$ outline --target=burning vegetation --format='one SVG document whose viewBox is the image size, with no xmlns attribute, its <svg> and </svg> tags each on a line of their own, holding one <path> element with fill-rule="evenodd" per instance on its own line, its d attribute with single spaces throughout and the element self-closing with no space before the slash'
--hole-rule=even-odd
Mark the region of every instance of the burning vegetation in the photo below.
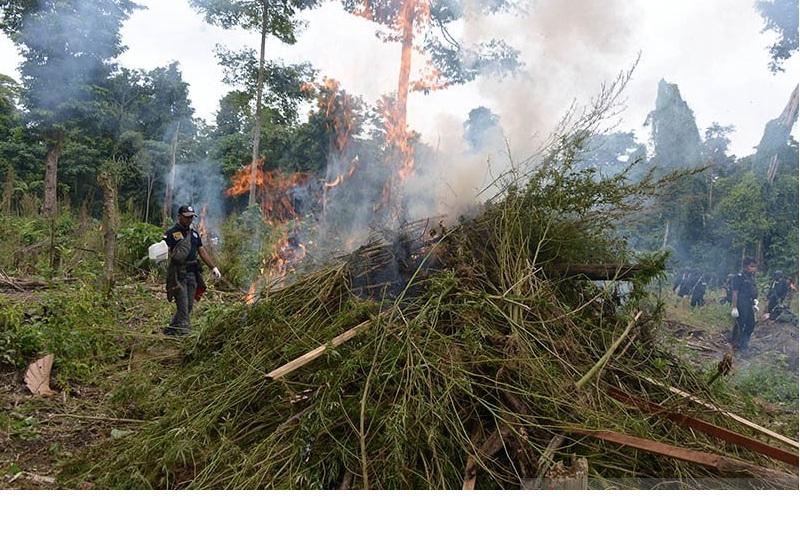
<svg viewBox="0 0 800 533">
<path fill-rule="evenodd" d="M 272 55 L 273 38 L 294 43 L 301 11 L 320 2 L 190 1 L 213 24 L 260 31 L 261 49 L 216 50 L 229 89 L 210 124 L 197 117 L 178 63 L 148 71 L 121 67 L 122 23 L 135 8 L 129 0 L 84 1 L 22 2 L 1 25 L 24 57 L 19 84 L 0 73 L 0 151 L 5 179 L 0 210 L 0 291 L 0 352 L 9 416 L 1 416 L 7 487 L 27 480 L 58 487 L 292 489 L 652 488 L 797 488 L 797 349 L 757 353 L 778 371 L 793 366 L 791 379 L 759 390 L 770 379 L 747 360 L 728 377 L 731 350 L 710 380 L 698 350 L 716 357 L 735 305 L 732 290 L 719 304 L 702 302 L 707 278 L 689 269 L 676 288 L 692 286 L 692 309 L 668 306 L 660 293 L 669 255 L 727 275 L 752 251 L 773 276 L 767 298 L 770 322 L 753 345 L 793 344 L 796 318 L 785 301 L 797 285 L 777 268 L 797 270 L 797 144 L 791 135 L 799 111 L 796 86 L 782 114 L 769 122 L 755 154 L 736 158 L 728 150 L 733 127 L 715 123 L 703 133 L 677 86 L 662 79 L 651 115 L 652 147 L 603 120 L 620 117 L 619 97 L 632 71 L 605 85 L 583 112 L 574 104 L 540 151 L 507 170 L 497 155 L 535 148 L 527 144 L 574 87 L 621 51 L 615 9 L 585 2 L 583 17 L 564 17 L 561 2 L 536 3 L 520 24 L 543 40 L 517 40 L 508 15 L 477 29 L 474 18 L 518 5 L 510 0 L 341 0 L 345 11 L 374 23 L 375 36 L 394 46 L 391 84 L 369 103 L 307 63 L 285 64 Z M 498 91 L 467 114 L 436 117 L 441 141 L 430 145 L 409 125 L 409 106 L 418 96 L 488 76 L 501 77 L 521 66 L 518 52 L 503 42 L 503 34 L 523 45 L 534 67 L 503 87 L 482 85 L 474 94 Z M 186 204 L 206 248 L 199 249 L 187 219 L 165 233 L 178 206 Z M 180 292 L 173 323 L 164 328 L 164 292 Z M 169 260 L 167 287 L 153 283 L 160 271 L 153 261 Z M 31 394 L 61 393 L 46 402 L 21 395 L 22 374 Z M 184 265 L 161 237 L 188 251 Z M 772 431 L 733 413 L 755 413 Z M 206 264 L 208 287 L 192 291 Z M 594 55 L 593 47 L 615 49 L 613 55 Z M 38 471 L 46 456 L 52 470 Z"/>
<path fill-rule="evenodd" d="M 636 257 L 612 231 L 614 220 L 636 208 L 654 189 L 650 179 L 631 186 L 623 174 L 604 180 L 572 166 L 582 133 L 563 137 L 550 157 L 533 171 L 509 175 L 502 194 L 474 218 L 450 229 L 435 220 L 406 225 L 247 306 L 234 307 L 215 319 L 189 351 L 182 371 L 163 385 L 149 409 L 162 414 L 130 436 L 106 443 L 74 474 L 108 488 L 370 488 L 374 489 L 555 487 L 576 471 L 605 487 L 639 487 L 642 480 L 658 479 L 672 487 L 787 487 L 798 482 L 787 463 L 797 459 L 791 452 L 764 445 L 739 434 L 739 425 L 719 411 L 710 411 L 704 381 L 669 351 L 657 335 L 661 310 L 643 289 L 663 273 L 664 256 Z M 591 283 L 585 264 L 600 264 L 633 283 L 633 290 L 623 302 L 614 292 Z M 720 435 L 738 439 L 732 447 Z M 706 434 L 692 429 L 703 422 Z"/>
</svg>

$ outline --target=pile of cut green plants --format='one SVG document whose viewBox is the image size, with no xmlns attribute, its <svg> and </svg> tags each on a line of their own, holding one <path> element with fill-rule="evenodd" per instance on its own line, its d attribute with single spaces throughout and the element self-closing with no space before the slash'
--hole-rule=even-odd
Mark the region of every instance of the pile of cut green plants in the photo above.
<svg viewBox="0 0 800 533">
<path fill-rule="evenodd" d="M 124 438 L 106 441 L 66 467 L 61 476 L 67 484 L 89 481 L 102 488 L 331 489 L 401 489 L 520 488 L 547 477 L 553 469 L 585 458 L 590 481 L 600 486 L 636 486 L 640 479 L 670 480 L 669 486 L 702 486 L 709 478 L 738 487 L 743 475 L 607 442 L 592 432 L 611 432 L 731 458 L 782 475 L 790 467 L 625 404 L 609 393 L 611 388 L 741 431 L 730 419 L 691 404 L 669 390 L 670 385 L 713 402 L 705 381 L 658 344 L 661 309 L 644 288 L 664 272 L 665 256 L 637 256 L 614 233 L 614 224 L 624 213 L 637 209 L 652 191 L 653 182 L 629 183 L 624 174 L 602 179 L 587 170 L 575 171 L 569 150 L 510 181 L 476 216 L 445 229 L 414 259 L 415 268 L 402 281 L 405 289 L 388 297 L 376 290 L 366 294 L 360 283 L 366 250 L 334 260 L 277 291 L 264 292 L 253 305 L 237 304 L 216 315 L 192 341 L 180 368 L 146 395 L 148 420 Z M 626 297 L 581 275 L 561 275 L 564 264 L 636 265 Z M 296 359 L 310 352 L 319 356 L 298 363 Z M 777 481 L 768 477 L 754 481 L 770 486 Z M 397 249 L 390 239 L 375 246 Z M 728 397 L 730 410 L 736 408 L 737 397 Z"/>
</svg>

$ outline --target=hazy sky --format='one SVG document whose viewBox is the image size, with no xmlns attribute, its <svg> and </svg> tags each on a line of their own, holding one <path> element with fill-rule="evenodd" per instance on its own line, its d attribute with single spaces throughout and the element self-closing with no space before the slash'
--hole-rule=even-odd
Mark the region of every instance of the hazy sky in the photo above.
<svg viewBox="0 0 800 533">
<path fill-rule="evenodd" d="M 622 129 L 636 129 L 642 141 L 648 136 L 642 125 L 655 100 L 657 84 L 661 77 L 676 84 L 695 113 L 701 132 L 714 121 L 735 126 L 732 149 L 738 156 L 747 155 L 759 140 L 765 123 L 779 114 L 798 79 L 798 56 L 786 63 L 787 71 L 773 76 L 769 71 L 767 49 L 774 35 L 760 33 L 762 21 L 753 8 L 753 0 L 532 0 L 526 13 L 468 20 L 456 29 L 467 41 L 501 37 L 522 51 L 524 71 L 503 80 L 483 80 L 428 95 L 413 94 L 409 102 L 410 124 L 432 143 L 465 120 L 468 110 L 484 104 L 500 115 L 507 134 L 516 139 L 515 148 L 524 151 L 526 143 L 545 133 L 575 97 L 584 101 L 621 70 L 628 68 L 641 51 L 641 60 L 627 91 L 627 108 L 622 116 Z M 182 0 L 137 0 L 146 8 L 135 13 L 123 28 L 123 40 L 129 50 L 119 59 L 124 66 L 151 69 L 177 59 L 190 86 L 192 103 L 201 117 L 212 120 L 220 96 L 228 91 L 212 51 L 219 42 L 231 48 L 259 45 L 257 34 L 211 27 Z M 324 75 L 340 80 L 344 88 L 371 101 L 395 88 L 399 58 L 399 44 L 384 44 L 374 36 L 375 27 L 369 22 L 344 13 L 337 3 L 329 3 L 303 17 L 309 22 L 292 48 L 274 41 L 268 42 L 267 56 L 291 61 L 309 61 Z M 19 57 L 7 38 L 0 36 L 0 72 L 15 75 Z"/>
</svg>

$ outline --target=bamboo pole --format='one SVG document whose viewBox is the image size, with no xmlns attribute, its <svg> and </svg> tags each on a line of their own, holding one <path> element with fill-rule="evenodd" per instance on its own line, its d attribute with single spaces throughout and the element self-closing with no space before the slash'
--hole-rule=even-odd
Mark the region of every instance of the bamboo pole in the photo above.
<svg viewBox="0 0 800 533">
<path fill-rule="evenodd" d="M 328 347 L 335 348 L 349 341 L 371 325 L 372 320 L 367 320 L 354 327 L 331 340 L 328 344 L 322 345 L 272 371 L 265 376 L 269 379 L 274 380 L 280 379 L 291 372 L 311 362 L 321 356 L 327 351 Z"/>
<path fill-rule="evenodd" d="M 598 374 L 618 348 L 622 342 L 628 335 L 635 324 L 642 314 L 640 310 L 628 324 L 622 333 L 612 344 L 603 356 L 598 361 L 575 385 L 576 389 L 579 389 L 586 385 L 594 376 Z"/>
</svg>

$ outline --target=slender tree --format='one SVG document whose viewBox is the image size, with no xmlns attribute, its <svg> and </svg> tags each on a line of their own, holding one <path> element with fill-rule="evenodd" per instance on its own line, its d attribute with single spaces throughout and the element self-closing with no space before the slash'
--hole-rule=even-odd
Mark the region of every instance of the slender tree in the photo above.
<svg viewBox="0 0 800 533">
<path fill-rule="evenodd" d="M 203 14 L 207 22 L 226 28 L 238 27 L 259 32 L 260 40 L 258 67 L 255 96 L 255 118 L 253 127 L 251 167 L 252 171 L 250 183 L 249 205 L 256 205 L 256 185 L 257 163 L 260 157 L 260 136 L 262 121 L 262 99 L 265 80 L 266 46 L 267 37 L 271 35 L 286 43 L 292 44 L 296 41 L 295 32 L 298 26 L 297 15 L 301 10 L 317 6 L 320 0 L 190 0 L 191 5 Z"/>
<path fill-rule="evenodd" d="M 473 80 L 482 73 L 504 73 L 519 67 L 518 52 L 503 42 L 495 39 L 472 46 L 467 46 L 452 35 L 453 23 L 469 15 L 461 2 L 450 0 L 341 0 L 347 12 L 373 21 L 381 25 L 383 31 L 379 34 L 385 41 L 400 42 L 400 61 L 396 93 L 392 105 L 387 107 L 387 134 L 397 160 L 395 173 L 388 180 L 384 189 L 384 207 L 388 208 L 390 217 L 402 216 L 402 200 L 399 196 L 399 190 L 404 180 L 413 172 L 414 160 L 411 136 L 407 128 L 407 106 L 409 91 L 426 92 Z M 512 3 L 507 0 L 477 0 L 470 5 L 474 13 L 490 13 L 505 9 Z M 422 53 L 424 63 L 421 79 L 411 80 L 413 54 L 415 50 Z"/>
</svg>

